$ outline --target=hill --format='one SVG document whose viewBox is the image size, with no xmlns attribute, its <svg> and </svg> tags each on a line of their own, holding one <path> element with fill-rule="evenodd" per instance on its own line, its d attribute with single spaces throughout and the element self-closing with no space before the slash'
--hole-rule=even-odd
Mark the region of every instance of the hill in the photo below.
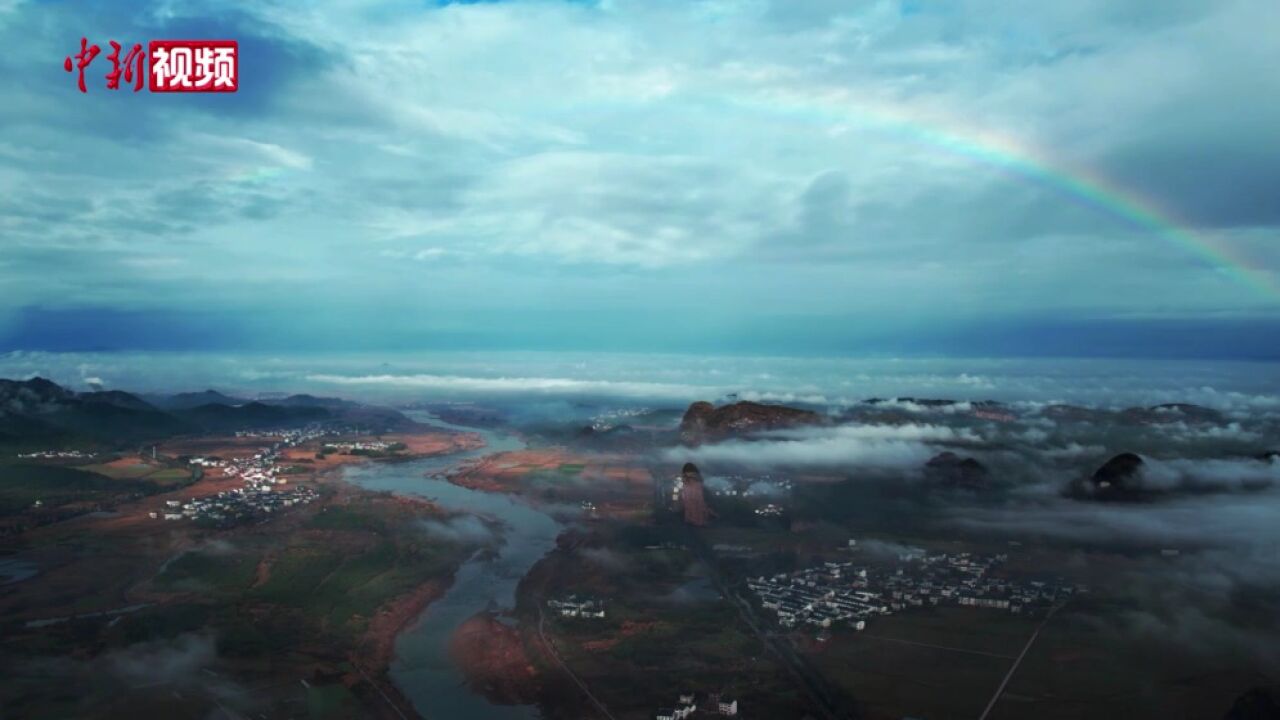
<svg viewBox="0 0 1280 720">
<path fill-rule="evenodd" d="M 198 392 L 189 392 L 170 395 L 159 395 L 147 396 L 148 400 L 158 407 L 169 410 L 191 409 L 205 405 L 223 405 L 232 406 L 246 404 L 247 400 L 229 396 L 215 390 L 210 389 Z"/>
<path fill-rule="evenodd" d="M 11 444 L 87 441 L 119 443 L 151 437 L 171 435 L 190 429 L 186 424 L 135 395 L 119 391 L 74 392 L 43 378 L 36 377 L 26 381 L 0 380 L 0 442 Z"/>
<path fill-rule="evenodd" d="M 212 390 L 165 396 L 152 396 L 153 403 L 137 395 L 117 390 L 77 393 L 41 377 L 24 380 L 0 380 L 0 446 L 19 447 L 82 444 L 120 445 L 198 432 L 216 433 L 298 426 L 314 423 L 345 423 L 376 431 L 409 429 L 417 425 L 399 412 L 385 408 L 371 407 L 340 399 L 298 395 L 269 400 L 246 402 Z"/>
<path fill-rule="evenodd" d="M 680 429 L 682 439 L 688 443 L 714 441 L 748 433 L 780 429 L 823 422 L 823 417 L 816 412 L 784 406 L 742 401 L 716 407 L 711 402 L 699 401 L 691 404 L 681 420 Z"/>
</svg>

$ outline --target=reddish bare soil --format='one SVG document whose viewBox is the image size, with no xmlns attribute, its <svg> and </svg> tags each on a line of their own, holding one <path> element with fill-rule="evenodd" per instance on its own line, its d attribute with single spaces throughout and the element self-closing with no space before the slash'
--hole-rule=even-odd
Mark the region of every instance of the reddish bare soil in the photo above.
<svg viewBox="0 0 1280 720">
<path fill-rule="evenodd" d="M 451 583 L 451 579 L 434 579 L 421 585 L 411 592 L 401 596 L 381 608 L 371 620 L 360 644 L 360 662 L 378 671 L 383 671 L 388 668 L 393 658 L 395 641 L 400 631 L 413 622 L 430 603 L 442 596 Z"/>
<path fill-rule="evenodd" d="M 574 504 L 589 500 L 596 509 L 589 514 L 593 518 L 624 518 L 648 511 L 651 495 L 652 479 L 648 469 L 633 464 L 633 460 L 620 455 L 578 453 L 562 448 L 538 448 L 489 455 L 452 474 L 449 481 L 474 490 L 522 495 L 535 501 Z"/>
<path fill-rule="evenodd" d="M 539 688 L 537 672 L 527 653 L 519 631 L 500 622 L 497 617 L 489 613 L 479 613 L 458 627 L 450 641 L 450 654 L 473 688 L 492 702 L 499 704 L 529 704 L 535 701 Z"/>
</svg>

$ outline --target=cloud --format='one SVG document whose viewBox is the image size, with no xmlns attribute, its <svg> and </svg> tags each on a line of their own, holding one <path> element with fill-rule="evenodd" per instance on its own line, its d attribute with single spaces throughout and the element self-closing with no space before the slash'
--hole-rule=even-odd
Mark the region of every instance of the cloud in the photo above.
<svg viewBox="0 0 1280 720">
<path fill-rule="evenodd" d="M 1053 460 L 1072 461 L 1087 458 L 1096 458 L 1105 454 L 1106 448 L 1101 445 L 1083 445 L 1074 441 L 1063 446 L 1042 448 L 1037 451 L 1040 455 Z"/>
<path fill-rule="evenodd" d="M 1003 508 L 958 508 L 946 516 L 947 522 L 957 527 L 1015 537 L 1037 537 L 1122 547 L 1175 547 L 1179 546 L 1274 549 L 1280 541 L 1280 532 L 1275 521 L 1280 515 L 1280 494 L 1265 492 L 1184 497 L 1160 503 L 1127 504 L 1075 501 L 1046 494 Z"/>
<path fill-rule="evenodd" d="M 604 570 L 612 572 L 620 572 L 625 571 L 631 566 L 631 562 L 625 556 L 607 548 L 599 547 L 582 547 L 578 552 L 583 559 Z"/>
<path fill-rule="evenodd" d="M 354 386 L 379 386 L 419 390 L 424 392 L 571 395 L 592 394 L 662 399 L 683 399 L 694 398 L 705 392 L 705 388 L 681 385 L 647 382 L 622 382 L 603 380 L 539 377 L 500 377 L 492 378 L 457 376 L 421 375 L 395 376 L 391 375 L 347 376 L 317 374 L 306 377 L 308 381 L 328 384 Z"/>
<path fill-rule="evenodd" d="M 1262 439 L 1262 433 L 1255 430 L 1247 429 L 1239 422 L 1231 422 L 1225 425 L 1191 426 L 1183 422 L 1165 423 L 1156 426 L 1159 432 L 1166 435 L 1172 440 L 1185 443 L 1194 442 L 1219 441 L 1241 443 L 1251 443 Z"/>
<path fill-rule="evenodd" d="M 215 663 L 217 656 L 215 639 L 210 635 L 187 633 L 171 639 L 137 644 L 107 654 L 103 659 L 105 665 L 128 682 L 152 684 L 159 683 L 183 686 L 196 683 L 203 687 L 207 684 L 200 672 Z"/>
<path fill-rule="evenodd" d="M 1256 35 L 1280 13 L 1269 0 L 1116 10 L 1110 2 L 1044 3 L 1013 9 L 1006 0 L 970 0 L 941 11 L 885 3 L 639 2 L 398 3 L 373 11 L 322 1 L 305 14 L 272 4 L 227 1 L 215 13 L 161 0 L 120 8 L 99 0 L 74 6 L 6 2 L 0 16 L 7 74 L 16 78 L 0 111 L 0 228 L 7 246 L 0 272 L 0 307 L 226 313 L 251 326 L 259 317 L 339 348 L 366 332 L 388 347 L 484 327 L 505 346 L 539 346 L 557 332 L 584 346 L 725 348 L 755 342 L 755 351 L 900 350 L 929 337 L 931 352 L 1165 352 L 1166 345 L 1127 333 L 1161 318 L 1220 324 L 1246 318 L 1223 342 L 1172 331 L 1185 351 L 1274 356 L 1277 348 L 1255 324 L 1276 319 L 1276 299 L 1239 282 L 1240 268 L 1215 267 L 1107 207 L 1139 197 L 1144 207 L 1179 209 L 1192 241 L 1247 260 L 1256 284 L 1274 283 L 1280 255 L 1272 241 L 1280 219 L 1268 193 L 1280 175 L 1280 160 L 1261 152 L 1280 118 L 1279 50 Z M 83 96 L 56 63 L 85 32 L 95 38 L 237 37 L 245 80 L 235 96 L 168 98 L 107 92 L 98 78 Z M 1071 179 L 1096 175 L 1104 203 L 1073 196 Z M 971 370 L 956 380 L 974 391 L 994 389 L 995 376 Z M 1083 324 L 1030 336 L 1024 329 L 1066 316 Z M 1251 112 L 1224 115 L 1213 108 L 1246 106 Z"/>
<path fill-rule="evenodd" d="M 432 538 L 448 542 L 463 544 L 490 544 L 497 541 L 499 534 L 491 527 L 478 517 L 471 515 L 464 515 L 444 520 L 424 520 L 421 524 L 422 529 Z"/>
<path fill-rule="evenodd" d="M 916 555 L 924 552 L 923 548 L 903 543 L 873 539 L 859 539 L 855 550 L 860 554 L 879 560 L 896 560 L 904 555 Z"/>
<path fill-rule="evenodd" d="M 691 448 L 677 448 L 666 451 L 667 460 L 766 467 L 826 468 L 842 470 L 919 471 L 925 462 L 939 451 L 936 443 L 977 442 L 979 438 L 973 431 L 937 425 L 846 425 L 833 428 L 811 429 L 769 433 L 757 440 L 734 440 Z"/>
<path fill-rule="evenodd" d="M 1280 460 L 1272 459 L 1267 461 L 1222 459 L 1178 459 L 1164 460 L 1148 459 L 1142 469 L 1142 479 L 1144 486 L 1165 490 L 1189 489 L 1210 490 L 1238 490 L 1280 484 Z"/>
</svg>

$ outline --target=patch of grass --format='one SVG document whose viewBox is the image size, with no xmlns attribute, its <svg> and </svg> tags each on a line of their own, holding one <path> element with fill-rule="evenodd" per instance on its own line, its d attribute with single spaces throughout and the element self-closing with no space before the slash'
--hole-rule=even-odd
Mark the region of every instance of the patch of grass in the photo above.
<svg viewBox="0 0 1280 720">
<path fill-rule="evenodd" d="M 253 581 L 258 558 L 252 555 L 240 554 L 215 554 L 198 551 L 186 553 L 169 564 L 156 580 L 156 584 L 164 589 L 185 590 L 201 590 L 222 593 L 233 593 L 247 588 Z"/>
<path fill-rule="evenodd" d="M 102 463 L 80 466 L 80 469 L 113 478 L 126 480 L 143 478 L 165 469 L 161 466 L 138 461 L 130 464 L 118 464 Z"/>
<path fill-rule="evenodd" d="M 346 506 L 332 506 L 319 511 L 308 523 L 308 527 L 315 529 L 350 531 L 363 531 L 381 533 L 386 529 L 385 523 L 382 519 L 371 513 L 354 507 Z"/>
<path fill-rule="evenodd" d="M 156 485 L 164 487 L 171 487 L 185 484 L 192 479 L 192 472 L 181 468 L 166 468 L 146 476 L 147 481 Z"/>
<path fill-rule="evenodd" d="M 307 709 L 308 717 L 317 720 L 327 720 L 331 718 L 346 718 L 359 716 L 364 714 L 356 697 L 345 687 L 339 684 L 322 686 L 311 686 L 307 693 Z"/>
<path fill-rule="evenodd" d="M 160 639 L 175 637 L 184 633 L 201 631 L 207 627 L 216 610 L 210 605 L 195 603 L 157 606 L 143 609 L 136 612 L 119 616 L 119 621 L 108 629 L 107 640 L 112 646 L 123 646 Z"/>
<path fill-rule="evenodd" d="M 30 508 L 38 500 L 46 507 L 54 507 L 77 501 L 110 499 L 135 494 L 144 494 L 155 490 L 155 486 L 146 482 L 133 480 L 116 480 L 97 473 L 73 468 L 50 465 L 17 465 L 0 465 L 0 514 L 13 514 Z"/>
<path fill-rule="evenodd" d="M 292 547 L 277 557 L 272 564 L 268 581 L 256 590 L 255 594 L 268 601 L 291 607 L 303 607 L 315 601 L 315 591 L 322 581 L 340 565 L 343 558 L 337 551 L 320 548 Z"/>
<path fill-rule="evenodd" d="M 458 558 L 441 548 L 398 545 L 390 541 L 384 541 L 358 555 L 347 558 L 310 593 L 303 609 L 317 617 L 323 617 L 330 626 L 339 627 L 358 617 L 366 619 L 373 616 L 379 607 L 394 598 L 415 588 L 427 578 L 438 577 L 452 569 Z"/>
</svg>

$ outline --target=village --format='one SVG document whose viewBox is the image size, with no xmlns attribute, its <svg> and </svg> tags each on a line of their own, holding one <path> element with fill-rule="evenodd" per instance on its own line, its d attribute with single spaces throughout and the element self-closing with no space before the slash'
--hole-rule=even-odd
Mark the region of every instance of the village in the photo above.
<svg viewBox="0 0 1280 720">
<path fill-rule="evenodd" d="M 678 696 L 678 702 L 674 708 L 660 709 L 655 716 L 655 720 L 684 720 L 699 713 L 703 717 L 717 716 L 728 717 L 736 717 L 739 711 L 738 700 L 726 698 L 718 693 L 708 693 L 699 704 L 696 693 L 684 693 Z"/>
<path fill-rule="evenodd" d="M 280 489 L 289 482 L 282 476 L 287 471 L 276 463 L 283 450 L 324 436 L 342 434 L 339 430 L 310 426 L 304 428 L 255 432 L 251 435 L 246 432 L 237 432 L 237 437 L 261 437 L 275 439 L 271 446 L 249 456 L 228 459 L 212 457 L 191 457 L 188 464 L 201 468 L 216 469 L 228 477 L 239 477 L 244 483 L 242 487 L 187 501 L 167 500 L 163 510 L 150 512 L 152 519 L 177 520 L 188 519 L 225 525 L 265 518 L 278 511 L 314 501 L 318 496 L 317 490 L 307 485 Z"/>
<path fill-rule="evenodd" d="M 391 452 L 405 448 L 403 443 L 390 442 L 374 440 L 372 441 L 355 441 L 327 442 L 322 445 L 321 452 L 326 453 L 369 454 Z"/>
<path fill-rule="evenodd" d="M 215 495 L 190 500 L 184 503 L 177 500 L 169 500 L 162 512 L 150 512 L 152 518 L 161 517 L 165 520 L 191 519 L 224 525 L 235 524 L 265 517 L 272 513 L 297 505 L 307 504 L 318 498 L 318 493 L 310 487 L 299 486 L 283 491 L 272 490 L 265 486 L 246 486 L 242 488 L 220 492 Z"/>
<path fill-rule="evenodd" d="M 24 453 L 19 453 L 16 457 L 20 459 L 93 459 L 97 454 L 78 450 L 43 450 Z"/>
<path fill-rule="evenodd" d="M 604 619 L 606 615 L 603 601 L 599 599 L 579 596 L 575 594 L 571 594 L 562 599 L 554 599 L 546 601 L 548 606 L 562 617 L 571 618 Z"/>
<path fill-rule="evenodd" d="M 946 605 L 991 608 L 1024 615 L 1046 611 L 1087 588 L 1058 581 L 1017 581 L 997 576 L 991 571 L 1007 561 L 1007 555 L 980 555 L 966 552 L 929 554 L 918 549 L 899 553 L 897 566 L 860 566 L 851 561 L 831 561 L 799 571 L 749 579 L 746 583 L 765 608 L 774 612 L 780 625 L 787 628 L 808 625 L 820 628 L 820 635 L 835 624 L 846 624 L 856 630 L 863 630 L 870 618 L 916 607 Z"/>
</svg>

